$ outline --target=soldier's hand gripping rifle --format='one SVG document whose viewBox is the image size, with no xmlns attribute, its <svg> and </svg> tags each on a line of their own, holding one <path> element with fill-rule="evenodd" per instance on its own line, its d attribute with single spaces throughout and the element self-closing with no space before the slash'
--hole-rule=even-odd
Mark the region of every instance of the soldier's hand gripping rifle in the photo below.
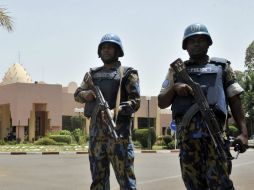
<svg viewBox="0 0 254 190">
<path fill-rule="evenodd" d="M 220 129 L 220 126 L 213 111 L 211 109 L 204 94 L 202 89 L 199 84 L 193 81 L 191 77 L 190 77 L 182 60 L 179 58 L 172 63 L 171 66 L 179 78 L 183 80 L 183 82 L 190 86 L 192 88 L 193 92 L 193 96 L 196 103 L 201 113 L 202 117 L 206 123 L 206 126 L 213 143 L 217 151 L 219 157 L 225 161 L 232 158 L 229 158 L 223 147 L 224 145 L 224 141 L 223 136 Z"/>
<path fill-rule="evenodd" d="M 113 139 L 117 140 L 118 138 L 118 136 L 115 130 L 116 125 L 114 121 L 110 110 L 107 102 L 104 98 L 102 93 L 101 92 L 100 88 L 93 83 L 91 75 L 87 72 L 85 75 L 84 79 L 85 81 L 91 89 L 95 92 L 96 96 L 96 105 L 92 113 L 92 119 L 95 121 L 99 112 L 103 111 L 105 116 L 104 118 L 103 118 L 107 126 L 107 129 L 109 134 Z"/>
</svg>

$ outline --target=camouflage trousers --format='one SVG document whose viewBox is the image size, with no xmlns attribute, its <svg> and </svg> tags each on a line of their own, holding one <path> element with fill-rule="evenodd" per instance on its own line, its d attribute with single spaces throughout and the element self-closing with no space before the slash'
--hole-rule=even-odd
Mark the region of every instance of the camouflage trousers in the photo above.
<svg viewBox="0 0 254 190">
<path fill-rule="evenodd" d="M 111 139 L 105 140 L 100 140 L 90 139 L 89 150 L 89 155 L 90 167 L 92 178 L 92 183 L 90 187 L 91 190 L 110 190 L 110 184 L 109 180 L 110 172 L 110 163 L 112 164 L 115 174 L 121 190 L 132 190 L 136 189 L 136 180 L 134 172 L 134 148 L 132 142 L 128 140 L 120 140 L 119 142 L 115 142 Z"/>
<path fill-rule="evenodd" d="M 180 163 L 182 175 L 182 178 L 187 189 L 188 190 L 234 190 L 233 182 L 230 180 L 229 175 L 231 168 L 231 161 L 226 162 L 220 159 L 210 138 L 198 138 L 196 139 L 190 139 L 180 142 Z"/>
</svg>

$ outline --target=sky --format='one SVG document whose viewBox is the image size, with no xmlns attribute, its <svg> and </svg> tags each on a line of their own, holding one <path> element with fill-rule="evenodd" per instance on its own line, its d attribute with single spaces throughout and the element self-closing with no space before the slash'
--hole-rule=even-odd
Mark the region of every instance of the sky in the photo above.
<svg viewBox="0 0 254 190">
<path fill-rule="evenodd" d="M 246 49 L 254 39 L 254 1 L 250 0 L 145 0 L 91 0 L 45 0 L 41 1 L 29 0 L 0 0 L 0 6 L 7 9 L 14 22 L 14 31 L 9 33 L 4 28 L 0 27 L 0 80 L 4 77 L 5 73 L 12 64 L 20 62 L 31 76 L 33 81 L 43 81 L 50 84 L 60 84 L 66 86 L 73 81 L 80 85 L 84 75 L 90 68 L 101 66 L 102 63 L 97 54 L 97 48 L 102 36 L 107 33 L 115 33 L 120 37 L 123 45 L 125 56 L 119 59 L 123 65 L 132 67 L 138 70 L 140 81 L 141 96 L 158 96 L 170 64 L 177 58 L 188 59 L 188 53 L 181 48 L 184 30 L 189 25 L 195 23 L 201 23 L 206 25 L 214 43 L 209 49 L 209 57 L 221 57 L 230 60 L 234 70 L 245 71 L 244 62 Z"/>
</svg>

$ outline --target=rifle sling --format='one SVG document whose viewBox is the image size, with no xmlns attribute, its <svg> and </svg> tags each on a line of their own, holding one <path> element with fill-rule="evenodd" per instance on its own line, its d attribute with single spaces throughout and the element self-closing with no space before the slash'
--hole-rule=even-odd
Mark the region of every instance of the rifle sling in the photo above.
<svg viewBox="0 0 254 190">
<path fill-rule="evenodd" d="M 118 91 L 117 95 L 116 104 L 114 111 L 115 119 L 115 123 L 117 120 L 118 114 L 120 102 L 121 96 L 121 86 L 123 75 L 123 67 L 120 65 L 118 69 L 119 75 L 120 75 L 120 79 Z"/>
</svg>

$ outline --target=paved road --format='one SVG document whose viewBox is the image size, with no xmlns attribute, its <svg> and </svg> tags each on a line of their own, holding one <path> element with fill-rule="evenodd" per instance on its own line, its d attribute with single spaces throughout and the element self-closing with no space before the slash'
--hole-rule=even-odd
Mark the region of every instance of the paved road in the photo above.
<svg viewBox="0 0 254 190">
<path fill-rule="evenodd" d="M 0 190 L 89 190 L 90 181 L 91 183 L 89 168 L 88 155 L 64 154 L 66 155 L 41 155 L 35 154 L 33 155 L 0 155 Z M 164 190 L 168 189 L 181 190 L 185 189 L 181 179 L 177 153 L 136 153 L 135 168 L 138 184 L 138 190 Z M 254 151 L 253 149 L 244 154 L 241 154 L 239 158 L 233 161 L 233 171 L 232 178 L 237 190 L 252 190 L 254 185 Z M 111 171 L 111 190 L 115 190 L 119 189 L 112 170 Z"/>
</svg>

